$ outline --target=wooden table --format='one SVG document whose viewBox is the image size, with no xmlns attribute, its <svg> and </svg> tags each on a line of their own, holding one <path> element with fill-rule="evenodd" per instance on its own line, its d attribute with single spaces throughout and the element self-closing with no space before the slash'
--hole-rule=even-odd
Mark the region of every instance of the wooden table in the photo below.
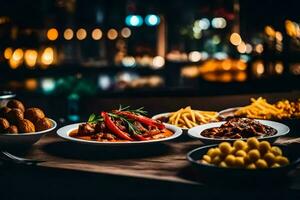
<svg viewBox="0 0 300 200">
<path fill-rule="evenodd" d="M 281 183 L 272 183 L 264 188 L 273 190 L 272 192 L 261 190 L 261 186 L 258 187 L 244 183 L 233 186 L 226 184 L 226 180 L 220 185 L 214 185 L 201 178 L 201 173 L 190 166 L 186 158 L 186 153 L 202 145 L 201 141 L 196 141 L 185 136 L 166 143 L 126 147 L 100 147 L 77 144 L 62 140 L 53 133 L 44 137 L 29 149 L 19 151 L 15 153 L 25 157 L 47 161 L 35 167 L 14 166 L 1 170 L 0 175 L 0 197 L 18 197 L 31 194 L 30 191 L 35 190 L 39 197 L 47 198 L 68 197 L 76 198 L 85 197 L 91 197 L 100 195 L 108 197 L 123 198 L 124 194 L 127 198 L 144 197 L 152 198 L 160 197 L 185 198 L 195 199 L 199 196 L 219 198 L 226 195 L 240 195 L 246 192 L 249 199 L 257 196 L 298 198 L 300 188 L 300 170 L 296 171 L 289 179 L 280 181 Z M 195 98 L 183 102 L 175 98 L 168 104 L 168 108 L 179 104 L 192 105 L 206 105 L 206 107 L 213 107 L 215 103 L 218 108 L 232 107 L 231 102 L 238 102 L 238 106 L 246 103 L 251 95 L 239 96 Z M 277 99 L 285 97 L 299 97 L 300 93 L 290 93 L 288 94 L 268 94 L 268 98 Z M 12 194 L 8 192 L 10 188 L 18 187 L 22 186 L 18 193 Z M 158 97 L 153 103 L 153 110 L 157 109 L 157 103 L 164 104 L 168 102 L 160 101 Z M 300 136 L 296 130 L 292 130 L 292 137 Z M 109 108 L 113 102 L 101 105 Z M 294 144 L 294 148 L 300 151 L 300 145 Z M 143 103 L 151 106 L 146 98 Z M 280 142 L 291 138 L 282 138 Z M 218 181 L 218 176 L 213 178 Z M 106 102 L 102 98 L 101 102 Z M 165 111 L 161 108 L 160 112 Z"/>
</svg>

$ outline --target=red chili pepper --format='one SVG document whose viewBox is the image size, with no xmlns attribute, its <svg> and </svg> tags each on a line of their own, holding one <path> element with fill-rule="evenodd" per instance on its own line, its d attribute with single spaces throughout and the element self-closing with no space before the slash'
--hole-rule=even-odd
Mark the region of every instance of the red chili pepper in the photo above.
<svg viewBox="0 0 300 200">
<path fill-rule="evenodd" d="M 137 134 L 132 135 L 138 140 L 143 141 L 149 140 L 147 139 L 141 135 Z"/>
<path fill-rule="evenodd" d="M 160 122 L 149 118 L 141 115 L 137 115 L 127 111 L 121 111 L 115 110 L 117 111 L 113 111 L 117 114 L 125 116 L 128 118 L 133 119 L 139 121 L 139 122 L 149 126 L 155 126 L 159 128 L 160 129 L 165 129 L 165 125 Z"/>
<path fill-rule="evenodd" d="M 101 112 L 101 116 L 104 118 L 104 122 L 108 129 L 121 138 L 126 140 L 133 141 L 133 139 L 125 132 L 124 132 L 117 127 L 111 119 L 106 112 Z"/>
</svg>

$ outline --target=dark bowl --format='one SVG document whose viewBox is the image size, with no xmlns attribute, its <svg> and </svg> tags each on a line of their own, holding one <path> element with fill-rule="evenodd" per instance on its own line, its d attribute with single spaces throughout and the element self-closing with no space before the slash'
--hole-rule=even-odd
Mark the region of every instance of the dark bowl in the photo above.
<svg viewBox="0 0 300 200">
<path fill-rule="evenodd" d="M 209 148 L 215 147 L 218 145 L 208 145 L 195 149 L 191 151 L 187 154 L 187 159 L 191 162 L 193 166 L 197 171 L 201 172 L 201 176 L 205 178 L 218 177 L 222 178 L 239 179 L 244 179 L 242 178 L 251 179 L 256 179 L 263 180 L 260 178 L 278 178 L 286 176 L 295 169 L 300 163 L 299 151 L 294 150 L 292 147 L 280 145 L 274 145 L 281 148 L 284 156 L 288 157 L 290 161 L 290 164 L 285 166 L 276 168 L 258 169 L 252 170 L 240 168 L 221 168 L 216 166 L 204 164 L 199 162 L 202 156 L 206 154 Z"/>
</svg>

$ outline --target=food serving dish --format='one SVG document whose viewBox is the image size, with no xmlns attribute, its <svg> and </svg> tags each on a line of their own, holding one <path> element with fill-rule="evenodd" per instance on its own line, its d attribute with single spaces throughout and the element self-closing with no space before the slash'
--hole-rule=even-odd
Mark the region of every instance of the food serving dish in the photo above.
<svg viewBox="0 0 300 200">
<path fill-rule="evenodd" d="M 140 141 L 129 141 L 109 142 L 102 142 L 90 140 L 86 140 L 72 137 L 70 135 L 71 132 L 78 129 L 78 126 L 85 123 L 75 123 L 77 124 L 73 124 L 65 126 L 57 130 L 57 134 L 62 138 L 68 141 L 84 144 L 96 145 L 105 146 L 114 146 L 133 145 L 142 144 L 157 143 L 172 140 L 179 137 L 182 133 L 181 129 L 175 126 L 167 124 L 164 124 L 168 130 L 172 131 L 174 133 L 169 137 L 167 137 L 159 139 Z"/>
<path fill-rule="evenodd" d="M 217 147 L 217 144 L 210 145 L 197 148 L 191 151 L 187 154 L 187 158 L 190 163 L 198 170 L 204 176 L 211 177 L 209 176 L 220 177 L 218 176 L 224 177 L 224 176 L 232 178 L 240 178 L 242 177 L 247 178 L 251 178 L 259 176 L 276 177 L 286 175 L 291 171 L 295 169 L 300 163 L 300 159 L 299 155 L 288 146 L 275 146 L 280 147 L 284 154 L 289 158 L 290 162 L 288 165 L 280 167 L 274 168 L 255 169 L 235 168 L 225 168 L 212 165 L 208 165 L 204 163 L 198 162 L 207 152 L 211 148 Z"/>
<path fill-rule="evenodd" d="M 35 143 L 44 135 L 51 132 L 57 127 L 57 123 L 54 120 L 50 119 L 49 119 L 51 126 L 50 128 L 42 131 L 27 133 L 20 133 L 16 134 L 6 133 L 0 134 L 0 145 L 7 146 L 21 145 L 24 146 L 31 145 Z"/>
<path fill-rule="evenodd" d="M 212 128 L 216 128 L 221 127 L 224 123 L 225 125 L 226 121 L 221 121 L 223 122 L 217 122 L 205 124 L 198 126 L 188 130 L 188 134 L 190 137 L 198 139 L 207 144 L 212 144 L 227 141 L 231 142 L 236 140 L 236 138 L 214 138 L 203 136 L 202 133 L 204 131 Z M 254 120 L 256 121 L 262 124 L 262 125 L 270 127 L 276 130 L 276 133 L 272 135 L 268 136 L 257 137 L 258 140 L 266 140 L 270 142 L 274 142 L 277 138 L 285 135 L 289 133 L 290 129 L 289 127 L 281 123 L 273 121 L 265 120 Z M 246 140 L 248 138 L 242 138 L 242 140 Z"/>
<path fill-rule="evenodd" d="M 147 112 L 141 108 L 133 110 L 128 107 L 124 107 L 120 106 L 119 109 L 108 111 L 97 112 L 99 114 L 91 114 L 87 122 L 67 126 L 62 128 L 57 131 L 58 135 L 65 139 L 82 143 L 97 144 L 114 144 L 112 145 L 130 144 L 151 143 L 173 139 L 181 135 L 182 131 L 181 129 L 171 125 L 162 123 L 161 121 L 152 119 L 145 116 Z"/>
</svg>

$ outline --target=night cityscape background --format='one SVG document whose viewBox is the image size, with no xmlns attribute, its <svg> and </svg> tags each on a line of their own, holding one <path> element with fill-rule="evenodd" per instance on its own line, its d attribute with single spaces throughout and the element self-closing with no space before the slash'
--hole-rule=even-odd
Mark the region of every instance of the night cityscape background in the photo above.
<svg viewBox="0 0 300 200">
<path fill-rule="evenodd" d="M 169 1 L 111 0 L 93 0 L 88 2 L 81 0 L 64 0 L 22 1 L 13 0 L 2 2 L 0 9 L 0 63 L 1 67 L 0 90 L 11 90 L 23 95 L 61 95 L 65 97 L 90 95 L 117 96 L 138 96 L 151 95 L 160 96 L 169 95 L 182 96 L 186 95 L 193 96 L 260 92 L 291 91 L 299 88 L 300 62 L 299 64 L 300 34 L 298 9 L 300 2 L 289 0 L 283 2 L 271 1 L 250 1 L 226 0 L 202 1 L 190 0 L 186 1 L 176 0 Z"/>
</svg>

